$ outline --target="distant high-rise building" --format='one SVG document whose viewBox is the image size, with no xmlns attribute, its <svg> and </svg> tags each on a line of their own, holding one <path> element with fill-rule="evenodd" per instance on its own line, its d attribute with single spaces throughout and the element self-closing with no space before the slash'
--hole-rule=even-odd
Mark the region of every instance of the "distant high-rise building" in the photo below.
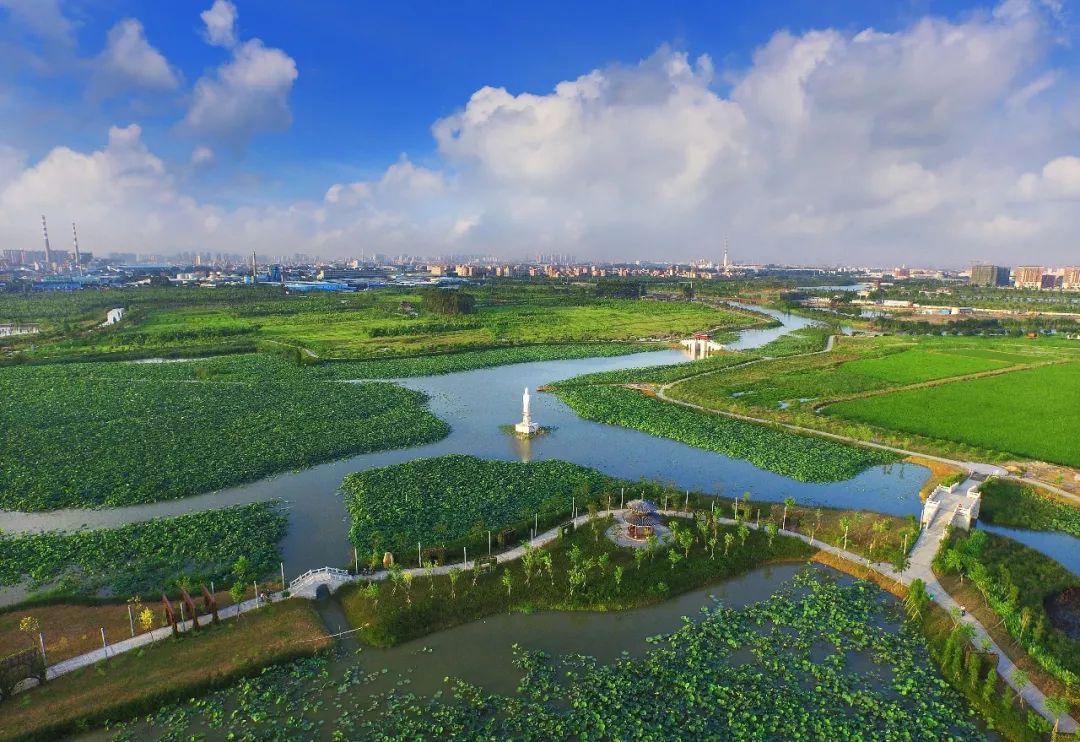
<svg viewBox="0 0 1080 742">
<path fill-rule="evenodd" d="M 1040 289 L 1053 289 L 1062 287 L 1062 276 L 1049 273 L 1041 275 L 1040 284 Z"/>
<path fill-rule="evenodd" d="M 1067 290 L 1080 290 L 1080 267 L 1068 267 L 1063 270 L 1063 287 Z"/>
<path fill-rule="evenodd" d="M 1021 266 L 1016 268 L 1015 272 L 1014 281 L 1017 288 L 1032 288 L 1036 289 L 1041 288 L 1041 283 L 1044 270 L 1043 266 Z"/>
<path fill-rule="evenodd" d="M 971 284 L 977 286 L 1003 287 L 1009 285 L 1010 273 L 1010 267 L 991 265 L 974 265 L 971 270 Z"/>
</svg>

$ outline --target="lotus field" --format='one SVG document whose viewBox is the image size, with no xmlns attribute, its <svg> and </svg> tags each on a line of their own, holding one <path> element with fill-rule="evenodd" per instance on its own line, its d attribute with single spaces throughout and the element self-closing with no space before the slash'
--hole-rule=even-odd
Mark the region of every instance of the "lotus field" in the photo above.
<svg viewBox="0 0 1080 742">
<path fill-rule="evenodd" d="M 298 374 L 235 377 L 217 374 L 218 365 L 197 363 L 147 365 L 113 364 L 0 368 L 0 430 L 0 507 L 30 511 L 69 507 L 118 506 L 172 499 L 210 491 L 353 454 L 417 445 L 441 439 L 450 431 L 447 425 L 427 411 L 425 395 L 387 383 L 349 384 L 321 381 Z"/>
<path fill-rule="evenodd" d="M 28 580 L 31 586 L 51 585 L 69 593 L 84 596 L 103 590 L 118 596 L 152 594 L 171 585 L 176 579 L 186 576 L 196 582 L 227 579 L 238 558 L 245 555 L 254 574 L 262 575 L 275 572 L 280 560 L 278 543 L 286 532 L 287 520 L 277 503 L 256 503 L 127 525 L 117 528 L 69 532 L 50 532 L 20 536 L 0 535 L 0 586 L 15 585 Z"/>
<path fill-rule="evenodd" d="M 652 638 L 644 657 L 625 657 L 607 665 L 585 656 L 554 657 L 518 649 L 515 662 L 522 674 L 518 695 L 504 697 L 448 677 L 448 693 L 427 697 L 411 693 L 405 673 L 387 693 L 374 694 L 366 687 L 382 674 L 377 656 L 366 653 L 343 670 L 326 655 L 281 665 L 204 697 L 161 708 L 144 727 L 121 727 L 121 733 L 167 729 L 176 737 L 204 733 L 220 738 L 281 736 L 301 740 L 322 738 L 331 730 L 345 738 L 368 739 L 667 739 L 863 739 L 870 729 L 880 739 L 983 739 L 964 700 L 935 672 L 917 628 L 906 622 L 899 626 L 898 605 L 869 583 L 842 584 L 817 570 L 807 570 L 767 600 L 736 610 L 715 603 L 668 635 Z M 421 672 L 424 664 L 422 649 L 416 661 Z"/>
<path fill-rule="evenodd" d="M 456 544 L 469 539 L 486 542 L 486 530 L 497 530 L 525 520 L 531 525 L 535 514 L 558 514 L 570 511 L 572 497 L 582 509 L 588 496 L 595 498 L 605 487 L 610 491 L 618 482 L 594 470 L 557 460 L 526 463 L 489 461 L 462 454 L 423 459 L 348 475 L 343 483 L 346 505 L 353 519 L 350 534 L 352 542 L 366 549 L 389 549 L 403 556 L 415 554 L 417 542 L 429 547 Z"/>
<path fill-rule="evenodd" d="M 818 438 L 799 435 L 774 428 L 707 413 L 660 401 L 635 391 L 619 387 L 591 386 L 558 388 L 557 395 L 580 416 L 603 423 L 633 428 L 655 435 L 669 438 L 735 458 L 746 459 L 756 466 L 796 480 L 811 482 L 828 482 L 849 479 L 868 467 L 897 461 L 893 454 L 848 446 Z"/>
</svg>

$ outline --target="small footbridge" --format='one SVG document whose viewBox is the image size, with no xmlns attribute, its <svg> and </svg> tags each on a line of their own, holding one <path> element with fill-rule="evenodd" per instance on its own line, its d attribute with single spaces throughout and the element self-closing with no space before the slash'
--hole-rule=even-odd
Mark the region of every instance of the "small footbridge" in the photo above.
<svg viewBox="0 0 1080 742">
<path fill-rule="evenodd" d="M 306 572 L 290 582 L 289 587 L 291 595 L 314 600 L 334 593 L 341 586 L 355 582 L 356 578 L 346 570 L 329 567 L 316 568 Z"/>
</svg>

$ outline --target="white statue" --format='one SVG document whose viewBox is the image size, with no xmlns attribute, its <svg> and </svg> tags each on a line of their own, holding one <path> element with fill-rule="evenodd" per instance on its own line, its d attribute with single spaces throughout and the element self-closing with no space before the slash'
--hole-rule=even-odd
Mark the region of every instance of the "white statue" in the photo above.
<svg viewBox="0 0 1080 742">
<path fill-rule="evenodd" d="M 531 420 L 530 407 L 530 395 L 526 386 L 523 396 L 523 416 L 522 421 L 515 426 L 515 431 L 520 434 L 530 436 L 535 435 L 539 429 L 539 426 Z"/>
</svg>

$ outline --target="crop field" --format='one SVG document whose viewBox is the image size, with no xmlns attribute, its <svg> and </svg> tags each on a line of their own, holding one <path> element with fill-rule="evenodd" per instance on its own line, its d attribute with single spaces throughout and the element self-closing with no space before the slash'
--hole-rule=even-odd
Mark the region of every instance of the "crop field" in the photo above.
<svg viewBox="0 0 1080 742">
<path fill-rule="evenodd" d="M 0 461 L 0 508 L 31 510 L 141 503 L 190 496 L 357 453 L 417 445 L 440 439 L 448 433 L 448 426 L 427 411 L 425 395 L 387 383 L 349 384 L 322 382 L 298 373 L 227 378 L 215 375 L 215 366 L 180 364 L 101 364 L 7 367 L 0 370 Z M 245 361 L 232 363 L 232 370 L 250 368 Z"/>
<path fill-rule="evenodd" d="M 896 606 L 878 588 L 863 582 L 842 586 L 828 576 L 812 572 L 801 574 L 768 599 L 736 610 L 715 603 L 671 632 L 652 640 L 642 656 L 622 657 L 608 664 L 586 656 L 556 656 L 520 650 L 513 662 L 522 679 L 517 694 L 501 696 L 454 678 L 447 678 L 445 689 L 433 697 L 411 693 L 406 675 L 374 704 L 365 684 L 381 673 L 377 661 L 361 659 L 340 677 L 329 658 L 306 659 L 275 668 L 231 688 L 162 708 L 146 725 L 126 725 L 120 733 L 167 730 L 181 737 L 208 731 L 214 737 L 285 735 L 292 739 L 316 739 L 329 728 L 356 739 L 428 738 L 434 729 L 447 739 L 858 739 L 870 728 L 884 739 L 983 739 L 983 734 L 971 720 L 969 705 L 937 674 L 918 629 L 900 621 Z M 459 587 L 459 599 L 475 588 Z"/>
<path fill-rule="evenodd" d="M 482 349 L 502 346 L 594 342 L 635 342 L 645 338 L 669 338 L 708 328 L 737 329 L 762 322 L 746 313 L 689 302 L 599 298 L 585 289 L 504 285 L 465 288 L 477 298 L 476 313 L 446 316 L 424 308 L 419 294 L 392 288 L 352 294 L 283 296 L 276 287 L 222 290 L 180 288 L 142 292 L 110 292 L 103 297 L 66 300 L 41 297 L 41 301 L 0 297 L 0 320 L 41 321 L 45 330 L 33 342 L 11 341 L 31 358 L 100 357 L 118 353 L 133 357 L 189 351 L 217 352 L 301 346 L 324 358 L 370 358 Z M 98 327 L 108 306 L 127 306 L 128 312 L 121 324 L 108 328 Z"/>
<path fill-rule="evenodd" d="M 992 370 L 1012 365 L 1008 362 L 981 357 L 914 349 L 877 358 L 854 361 L 843 365 L 838 369 L 841 373 L 874 378 L 895 385 L 904 385 Z"/>
<path fill-rule="evenodd" d="M 559 388 L 557 395 L 580 416 L 603 423 L 633 428 L 655 435 L 672 439 L 731 457 L 746 459 L 756 466 L 800 481 L 825 482 L 849 479 L 868 467 L 896 461 L 891 454 L 848 446 L 814 437 L 803 436 L 769 427 L 682 407 L 621 387 L 594 386 Z"/>
<path fill-rule="evenodd" d="M 715 409 L 752 409 L 758 412 L 783 409 L 795 412 L 834 399 L 871 392 L 885 392 L 894 388 L 1048 361 L 1067 356 L 1066 349 L 1043 348 L 1044 352 L 1023 353 L 1011 350 L 1012 344 L 985 338 L 927 338 L 874 337 L 870 338 L 841 338 L 833 352 L 827 354 L 781 358 L 691 379 L 672 388 L 668 393 L 671 397 Z"/>
<path fill-rule="evenodd" d="M 417 542 L 429 547 L 457 544 L 470 538 L 474 543 L 486 542 L 487 530 L 498 530 L 541 513 L 547 515 L 568 512 L 576 495 L 579 508 L 584 506 L 586 498 L 595 498 L 602 489 L 613 487 L 616 481 L 594 470 L 559 460 L 524 463 L 484 460 L 462 454 L 417 460 L 348 475 L 342 485 L 346 506 L 353 519 L 349 537 L 357 546 L 378 551 L 388 548 L 402 556 L 415 553 Z"/>
<path fill-rule="evenodd" d="M 887 428 L 1071 466 L 1080 465 L 1080 362 L 1018 371 L 996 376 L 842 402 L 825 408 L 826 414 Z"/>
<path fill-rule="evenodd" d="M 120 597 L 158 594 L 182 576 L 191 577 L 194 582 L 226 579 L 239 556 L 246 556 L 254 573 L 260 575 L 274 572 L 280 560 L 278 544 L 285 534 L 287 519 L 276 503 L 258 503 L 125 525 L 117 528 L 11 536 L 0 534 L 0 585 L 16 585 L 28 580 L 32 586 L 51 585 L 67 593 L 90 596 L 101 590 Z"/>
</svg>

